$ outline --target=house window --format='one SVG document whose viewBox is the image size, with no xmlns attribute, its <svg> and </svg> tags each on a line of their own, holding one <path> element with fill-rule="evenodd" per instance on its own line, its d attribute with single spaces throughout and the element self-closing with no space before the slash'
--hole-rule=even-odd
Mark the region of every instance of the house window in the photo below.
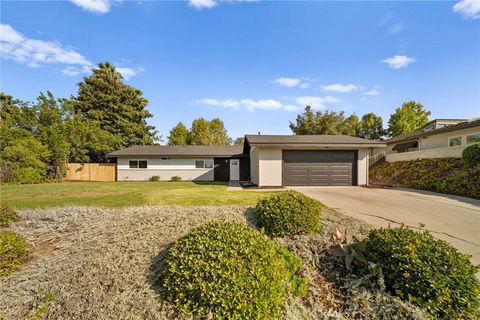
<svg viewBox="0 0 480 320">
<path fill-rule="evenodd" d="M 129 163 L 129 168 L 147 168 L 147 161 L 143 160 L 142 161 L 134 160 L 130 160 Z"/>
<path fill-rule="evenodd" d="M 466 140 L 466 144 L 468 145 L 476 143 L 480 143 L 480 133 L 476 133 L 478 134 L 467 135 Z"/>
<path fill-rule="evenodd" d="M 453 147 L 454 146 L 460 146 L 461 144 L 461 138 L 460 136 L 458 137 L 454 137 L 449 139 L 449 146 Z"/>
<path fill-rule="evenodd" d="M 204 168 L 204 161 L 202 160 L 195 160 L 195 168 Z"/>
</svg>

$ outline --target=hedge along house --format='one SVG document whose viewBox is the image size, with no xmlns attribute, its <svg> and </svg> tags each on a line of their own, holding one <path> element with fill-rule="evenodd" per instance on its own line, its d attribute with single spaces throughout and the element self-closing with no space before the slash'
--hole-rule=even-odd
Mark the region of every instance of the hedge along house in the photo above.
<svg viewBox="0 0 480 320">
<path fill-rule="evenodd" d="M 161 146 L 157 145 L 135 146 L 108 154 L 109 157 L 117 158 L 117 181 L 138 181 L 147 180 L 153 176 L 159 176 L 161 180 L 169 180 L 174 176 L 180 176 L 182 180 L 205 181 L 250 181 L 261 187 L 274 186 L 347 186 L 368 184 L 368 156 L 371 149 L 385 147 L 384 143 L 354 137 L 339 135 L 246 135 L 243 147 L 231 146 Z"/>
<path fill-rule="evenodd" d="M 121 150 L 110 153 L 106 156 L 113 158 L 117 158 L 117 181 L 143 181 L 148 180 L 153 176 L 159 176 L 161 180 L 169 180 L 176 175 L 183 180 L 202 181 L 214 181 L 249 180 L 249 159 L 243 154 L 241 146 L 172 146 L 146 145 L 144 146 L 134 146 Z"/>
</svg>

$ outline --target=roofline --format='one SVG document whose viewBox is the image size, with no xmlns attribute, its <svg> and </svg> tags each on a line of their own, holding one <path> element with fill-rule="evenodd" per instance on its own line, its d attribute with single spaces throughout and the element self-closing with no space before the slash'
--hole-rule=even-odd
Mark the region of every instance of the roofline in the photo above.
<svg viewBox="0 0 480 320">
<path fill-rule="evenodd" d="M 287 143 L 250 143 L 251 146 L 262 147 L 268 147 L 275 146 L 287 148 L 303 147 L 328 148 L 353 148 L 382 147 L 386 147 L 386 143 L 379 142 L 359 143 L 318 143 L 314 142 L 308 143 L 309 142 L 294 143 L 289 142 Z"/>
<path fill-rule="evenodd" d="M 395 137 L 385 140 L 385 143 L 389 144 L 390 143 L 398 143 L 404 141 L 415 140 L 422 137 L 453 131 L 466 129 L 478 126 L 480 126 L 480 122 L 477 120 L 471 122 L 467 121 L 463 122 L 456 125 L 446 127 L 437 129 L 430 130 L 400 139 L 401 140 L 391 141 L 391 140 L 395 138 Z M 461 123 L 462 127 L 458 127 Z"/>
</svg>

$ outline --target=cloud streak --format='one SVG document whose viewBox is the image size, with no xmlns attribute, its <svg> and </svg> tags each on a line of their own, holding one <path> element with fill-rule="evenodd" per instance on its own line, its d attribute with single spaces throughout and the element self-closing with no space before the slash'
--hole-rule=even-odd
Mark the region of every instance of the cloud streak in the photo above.
<svg viewBox="0 0 480 320">
<path fill-rule="evenodd" d="M 85 10 L 88 11 L 98 14 L 102 14 L 107 13 L 110 9 L 114 1 L 110 0 L 70 0 L 71 2 Z"/>
<path fill-rule="evenodd" d="M 344 84 L 337 83 L 333 84 L 327 85 L 322 86 L 322 90 L 327 92 L 346 93 L 351 93 L 359 91 L 362 87 L 357 85 L 351 84 Z"/>
<path fill-rule="evenodd" d="M 479 19 L 480 17 L 480 1 L 478 0 L 462 0 L 454 5 L 453 7 L 453 11 L 460 14 L 465 18 L 470 19 Z"/>
<path fill-rule="evenodd" d="M 390 68 L 397 69 L 405 68 L 409 65 L 417 61 L 415 57 L 409 57 L 405 55 L 395 55 L 392 57 L 381 60 L 382 63 L 387 63 Z"/>
</svg>

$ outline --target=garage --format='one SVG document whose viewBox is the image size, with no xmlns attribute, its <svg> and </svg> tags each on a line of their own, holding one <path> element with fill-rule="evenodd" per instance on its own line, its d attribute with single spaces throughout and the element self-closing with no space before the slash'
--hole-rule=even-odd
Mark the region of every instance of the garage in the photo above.
<svg viewBox="0 0 480 320">
<path fill-rule="evenodd" d="M 314 150 L 283 150 L 282 155 L 283 163 L 282 174 L 283 186 L 349 186 L 356 185 L 356 169 L 357 151 L 336 151 Z"/>
</svg>

